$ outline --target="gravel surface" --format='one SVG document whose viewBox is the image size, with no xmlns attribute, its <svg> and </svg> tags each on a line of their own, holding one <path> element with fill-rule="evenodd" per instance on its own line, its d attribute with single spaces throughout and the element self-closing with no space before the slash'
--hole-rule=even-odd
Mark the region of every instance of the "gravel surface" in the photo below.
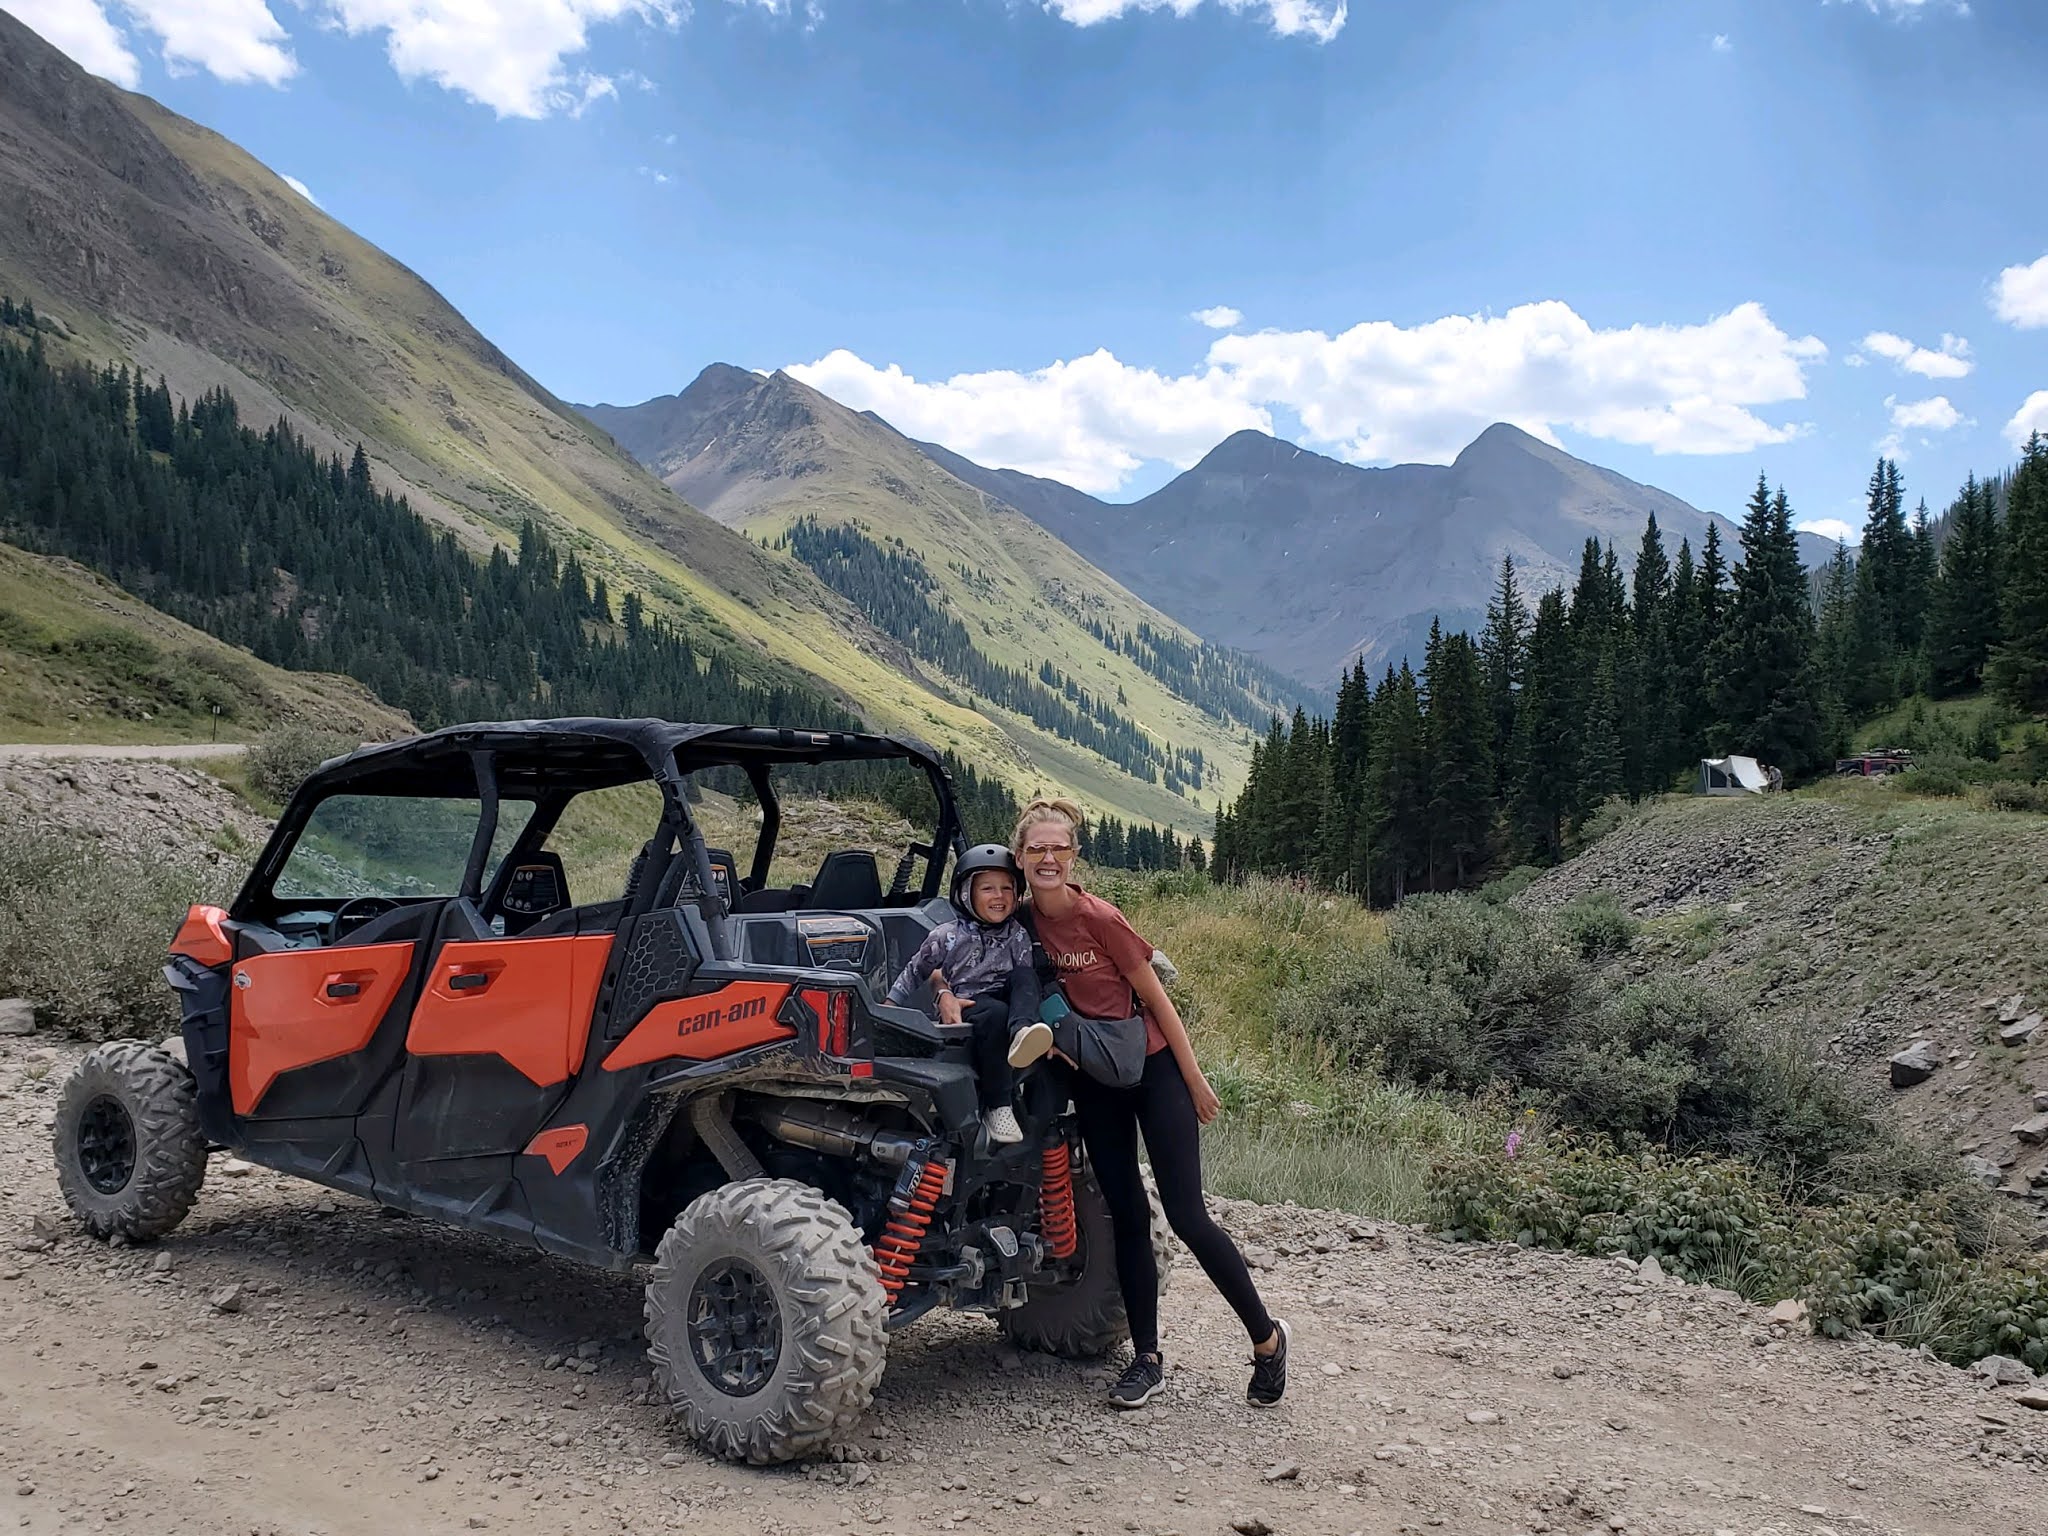
<svg viewBox="0 0 2048 1536">
<path fill-rule="evenodd" d="M 1185 1262 L 1166 1305 L 1167 1393 L 1148 1410 L 1119 1416 L 1100 1403 L 1106 1370 L 1010 1352 L 984 1318 L 929 1318 L 897 1338 L 875 1410 L 838 1460 L 759 1472 L 713 1462 L 682 1441 L 648 1395 L 636 1283 L 437 1227 L 215 1156 L 198 1207 L 180 1231 L 154 1247 L 108 1248 L 82 1238 L 57 1197 L 47 1130 L 61 1081 L 81 1047 L 0 1039 L 0 1157 L 13 1174 L 0 1191 L 0 1495 L 20 1530 L 176 1533 L 720 1532 L 1258 1533 L 1653 1533 L 1749 1536 L 1988 1536 L 2038 1527 L 2048 1475 L 2048 1414 L 2022 1406 L 2022 1393 L 1885 1346 L 1828 1344 L 1778 1326 L 1731 1294 L 1643 1279 L 1627 1265 L 1499 1248 L 1451 1249 L 1418 1232 L 1325 1213 L 1219 1202 L 1219 1213 L 1249 1247 L 1271 1303 L 1295 1325 L 1294 1383 L 1280 1408 L 1262 1413 L 1244 1404 L 1244 1344 L 1222 1303 Z"/>
</svg>

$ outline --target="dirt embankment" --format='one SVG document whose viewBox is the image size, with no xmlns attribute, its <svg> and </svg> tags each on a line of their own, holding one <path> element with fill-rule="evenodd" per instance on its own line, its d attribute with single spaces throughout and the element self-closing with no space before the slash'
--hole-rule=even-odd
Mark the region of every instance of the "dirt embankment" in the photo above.
<svg viewBox="0 0 2048 1536">
<path fill-rule="evenodd" d="M 1965 1160 L 1972 1173 L 2040 1222 L 2048 1203 L 2048 1030 L 2039 1020 L 2048 1003 L 2048 817 L 1976 809 L 1960 802 L 1911 799 L 1881 784 L 1837 786 L 1828 795 L 1674 800 L 1653 805 L 1577 858 L 1543 875 L 1517 900 L 1534 908 L 1553 908 L 1592 891 L 1610 891 L 1648 927 L 1626 963 L 1645 971 L 1680 966 L 1724 984 L 1763 1015 L 1802 1027 L 1904 1123 Z M 1922 1041 L 1931 1070 L 1895 1087 L 1889 1057 Z"/>
<path fill-rule="evenodd" d="M 198 1208 L 180 1231 L 154 1247 L 109 1249 L 81 1237 L 63 1212 L 49 1163 L 48 1128 L 59 1085 L 80 1048 L 30 1039 L 0 1042 L 0 1309 L 0 1493 L 21 1530 L 278 1534 L 583 1531 L 1151 1533 L 1653 1533 L 1657 1536 L 1979 1536 L 2031 1528 L 2048 1468 L 2048 1412 L 2029 1411 L 2018 1393 L 1888 1346 L 1824 1344 L 1724 1292 L 1643 1280 L 1627 1265 L 1505 1248 L 1451 1249 L 1415 1231 L 1294 1209 L 1224 1204 L 1219 1214 L 1253 1249 L 1270 1302 L 1296 1325 L 1295 1381 L 1284 1405 L 1265 1413 L 1244 1404 L 1244 1341 L 1222 1303 L 1183 1259 L 1166 1300 L 1167 1394 L 1146 1411 L 1119 1416 L 1100 1402 L 1108 1369 L 1011 1353 L 980 1318 L 929 1318 L 896 1338 L 876 1408 L 839 1460 L 760 1472 L 713 1462 L 682 1441 L 647 1392 L 637 1286 L 214 1158 Z"/>
</svg>

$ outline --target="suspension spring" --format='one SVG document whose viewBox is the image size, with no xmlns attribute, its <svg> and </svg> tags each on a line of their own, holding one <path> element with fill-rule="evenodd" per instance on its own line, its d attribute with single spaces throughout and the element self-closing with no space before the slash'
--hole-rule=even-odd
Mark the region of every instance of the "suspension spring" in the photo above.
<svg viewBox="0 0 2048 1536">
<path fill-rule="evenodd" d="M 899 1193 L 891 1197 L 888 1220 L 882 1237 L 875 1243 L 874 1251 L 887 1301 L 892 1307 L 907 1283 L 910 1267 L 917 1257 L 944 1188 L 948 1171 L 945 1163 L 932 1160 L 912 1175 L 909 1169 L 904 1176 L 907 1194 L 899 1184 Z"/>
<path fill-rule="evenodd" d="M 1078 1246 L 1077 1223 L 1072 1181 L 1070 1148 L 1064 1139 L 1058 1139 L 1042 1153 L 1041 1201 L 1041 1231 L 1054 1258 L 1064 1260 L 1072 1257 Z"/>
</svg>

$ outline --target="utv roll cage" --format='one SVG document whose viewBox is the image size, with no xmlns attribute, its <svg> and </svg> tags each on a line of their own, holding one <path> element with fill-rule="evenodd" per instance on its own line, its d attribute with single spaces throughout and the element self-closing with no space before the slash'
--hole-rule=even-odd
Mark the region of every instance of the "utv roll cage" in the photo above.
<svg viewBox="0 0 2048 1536">
<path fill-rule="evenodd" d="M 880 904 L 911 907 L 937 898 L 946 859 L 966 847 L 948 776 L 939 755 L 915 737 L 765 726 L 732 726 L 589 717 L 458 725 L 390 744 L 368 746 L 322 763 L 291 796 L 272 839 L 229 909 L 234 919 L 264 918 L 274 883 L 317 806 L 334 795 L 444 796 L 478 801 L 479 815 L 457 897 L 485 907 L 493 903 L 513 869 L 534 859 L 571 800 L 587 791 L 651 781 L 662 793 L 662 818 L 633 864 L 619 921 L 643 915 L 687 896 L 703 921 L 712 958 L 729 962 L 738 959 L 729 920 L 750 896 L 766 891 L 781 828 L 781 811 L 769 771 L 777 766 L 896 760 L 923 770 L 939 810 L 930 838 L 907 847 Z M 762 824 L 744 877 L 725 851 L 710 849 L 690 809 L 692 774 L 721 767 L 743 773 L 760 807 Z M 493 860 L 503 800 L 530 802 L 534 811 L 510 846 Z M 920 857 L 925 867 L 914 890 L 910 878 Z"/>
</svg>

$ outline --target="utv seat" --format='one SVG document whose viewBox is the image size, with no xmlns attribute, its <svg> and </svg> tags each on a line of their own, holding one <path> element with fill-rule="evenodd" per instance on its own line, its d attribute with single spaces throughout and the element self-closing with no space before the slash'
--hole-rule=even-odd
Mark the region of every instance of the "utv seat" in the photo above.
<svg viewBox="0 0 2048 1536">
<path fill-rule="evenodd" d="M 526 939 L 616 932 L 625 911 L 626 901 L 621 899 L 566 908 L 553 913 L 523 930 L 518 936 Z"/>
<path fill-rule="evenodd" d="M 869 850 L 843 850 L 827 854 L 804 905 L 808 908 L 826 910 L 875 909 L 882 906 L 883 890 L 876 855 Z"/>
</svg>

